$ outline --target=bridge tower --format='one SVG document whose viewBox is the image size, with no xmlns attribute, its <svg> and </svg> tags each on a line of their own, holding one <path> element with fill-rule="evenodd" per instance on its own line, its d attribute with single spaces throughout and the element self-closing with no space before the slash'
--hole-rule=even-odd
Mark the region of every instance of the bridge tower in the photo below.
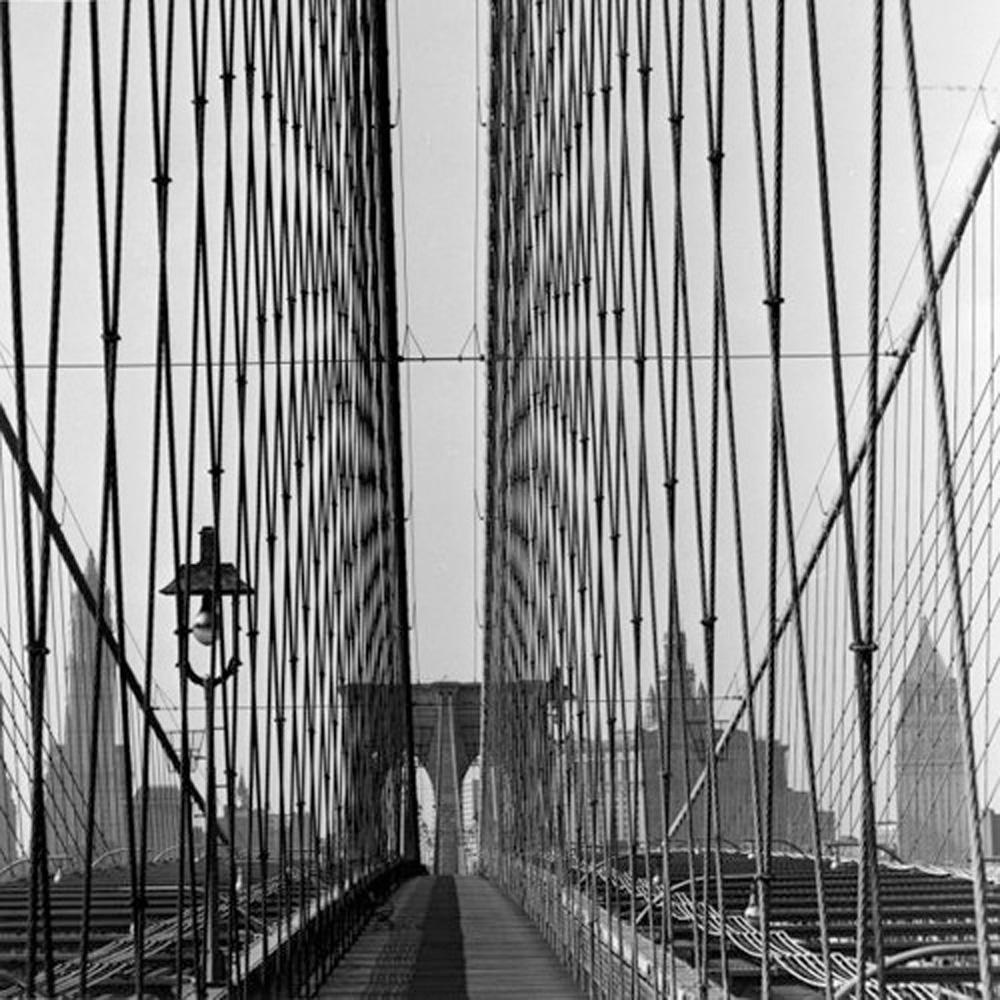
<svg viewBox="0 0 1000 1000">
<path fill-rule="evenodd" d="M 439 682 L 413 685 L 414 754 L 429 773 L 435 796 L 435 825 L 433 871 L 437 874 L 467 874 L 467 863 L 463 849 L 462 802 L 461 790 L 463 778 L 480 749 L 480 685 L 476 683 Z"/>
</svg>

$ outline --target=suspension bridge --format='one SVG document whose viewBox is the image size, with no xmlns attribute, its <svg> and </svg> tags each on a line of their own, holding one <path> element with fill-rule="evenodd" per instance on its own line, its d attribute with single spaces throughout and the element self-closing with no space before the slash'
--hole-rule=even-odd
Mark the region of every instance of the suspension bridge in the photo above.
<svg viewBox="0 0 1000 1000">
<path fill-rule="evenodd" d="M 1000 587 L 992 583 L 1000 557 L 996 187 L 999 15 L 986 3 L 960 16 L 898 4 L 613 0 L 491 0 L 475 5 L 477 72 L 473 323 L 458 354 L 425 353 L 408 319 L 406 178 L 415 146 L 404 163 L 401 5 L 374 0 L 123 0 L 119 2 L 0 3 L 0 997 L 481 996 L 992 998 L 1000 988 Z M 477 490 L 475 567 L 451 567 L 476 595 L 476 679 L 425 682 L 415 667 L 414 479 L 432 462 L 439 492 Z M 474 481 L 429 452 L 414 460 L 410 374 L 463 363 L 476 389 Z"/>
</svg>

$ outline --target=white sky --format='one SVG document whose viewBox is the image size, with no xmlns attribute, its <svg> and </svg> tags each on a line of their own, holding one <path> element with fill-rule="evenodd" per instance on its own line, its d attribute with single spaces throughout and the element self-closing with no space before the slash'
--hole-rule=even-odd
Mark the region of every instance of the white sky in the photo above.
<svg viewBox="0 0 1000 1000">
<path fill-rule="evenodd" d="M 476 5 L 466 2 L 398 0 L 403 119 L 401 151 L 405 176 L 405 255 L 408 262 L 409 326 L 427 355 L 470 354 L 473 307 L 476 143 L 480 143 L 480 167 L 485 160 L 486 131 L 476 126 L 476 81 L 479 72 L 483 118 L 488 97 L 488 56 L 476 57 Z M 414 530 L 413 573 L 421 677 L 471 679 L 475 673 L 474 576 L 474 432 L 484 427 L 473 422 L 473 367 L 467 363 L 411 365 Z M 1000 34 L 1000 10 L 991 2 L 914 4 L 930 187 L 933 194 L 951 163 L 935 216 L 938 245 L 954 217 L 989 132 L 989 116 L 1000 114 L 1000 73 L 995 61 L 976 95 Z M 870 3 L 819 4 L 844 350 L 865 350 L 866 314 Z M 790 4 L 788 36 L 786 288 L 786 349 L 823 350 L 826 335 L 803 15 Z M 899 50 L 899 15 L 895 4 L 887 5 L 885 240 L 884 303 L 890 303 L 916 239 L 909 128 Z M 756 244 L 756 209 L 748 163 L 732 153 L 747 144 L 749 102 L 739 88 L 746 71 L 742 6 L 729 6 L 734 42 L 728 53 L 727 154 L 727 219 L 740 218 L 728 260 L 731 300 L 758 304 L 760 279 L 756 255 L 748 274 L 738 264 L 739 239 L 751 250 Z M 829 363 L 821 359 L 788 363 L 786 391 L 800 515 L 832 451 L 832 417 L 815 409 L 815 398 L 829 400 Z M 687 162 L 699 172 L 704 159 L 703 108 L 695 15 L 690 13 Z M 766 414 L 766 361 L 741 363 L 743 413 Z M 911 281 L 890 314 L 898 336 L 913 315 L 918 287 Z M 738 309 L 734 309 L 736 350 L 767 351 L 762 322 L 741 342 Z M 757 9 L 760 58 L 767 67 L 771 35 L 766 3 Z M 750 503 L 766 500 L 766 475 L 745 477 Z M 752 434 L 741 443 L 753 462 L 767 460 L 763 444 Z M 862 360 L 845 361 L 849 394 L 865 372 Z M 488 44 L 489 5 L 478 3 L 480 46 Z M 708 239 L 688 226 L 695 253 L 708 251 Z M 770 75 L 764 70 L 765 121 L 770 122 Z M 661 164 L 660 199 L 668 197 L 669 169 Z M 664 86 L 662 67 L 654 67 L 654 85 Z M 481 209 L 479 239 L 485 240 L 485 208 Z M 482 177 L 477 194 L 484 200 L 486 180 Z M 801 539 L 803 549 L 812 541 L 808 530 Z"/>
<path fill-rule="evenodd" d="M 485 342 L 483 268 L 486 231 L 485 128 L 489 7 L 484 0 L 391 0 L 390 36 L 397 146 L 402 169 L 396 187 L 399 232 L 400 328 L 408 355 L 472 356 L 474 325 Z M 483 568 L 476 496 L 482 508 L 483 399 L 481 365 L 430 361 L 406 365 L 404 379 L 412 519 L 411 590 L 415 611 L 415 677 L 471 680 L 479 674 L 477 606 Z M 915 8 L 930 188 L 935 192 L 949 168 L 934 216 L 938 246 L 961 201 L 1000 104 L 1000 66 L 990 61 L 1000 35 L 1000 7 L 992 0 L 947 5 L 923 0 Z M 820 3 L 825 93 L 844 348 L 859 351 L 866 339 L 869 3 Z M 47 313 L 58 51 L 58 4 L 21 2 L 13 6 L 18 114 L 18 161 L 31 361 L 43 358 Z M 811 124 L 801 4 L 789 6 L 785 347 L 816 351 L 826 344 Z M 727 244 L 734 351 L 766 351 L 757 250 L 757 220 L 750 165 L 742 5 L 729 5 L 732 42 L 728 50 L 726 216 L 733 228 Z M 64 311 L 64 359 L 98 360 L 89 92 L 84 5 L 77 5 L 71 132 L 69 260 Z M 883 296 L 896 337 L 912 317 L 920 282 L 919 268 L 900 286 L 916 238 L 912 175 L 896 6 L 887 6 L 885 253 Z M 156 257 L 148 239 L 153 227 L 147 77 L 144 34 L 136 45 L 128 173 L 127 288 L 123 316 L 122 359 L 147 362 L 153 359 L 151 317 Z M 807 512 L 809 498 L 830 500 L 832 428 L 828 363 L 823 359 L 788 362 L 786 390 L 798 515 L 807 522 L 801 542 L 807 549 L 818 506 Z M 89 369 L 62 373 L 57 467 L 89 545 L 97 546 L 102 373 Z M 148 534 L 149 370 L 131 369 L 120 377 L 126 535 L 141 542 Z M 762 525 L 766 488 L 767 363 L 745 360 L 737 369 L 748 524 Z M 708 202 L 696 17 L 689 16 L 686 158 L 694 200 L 688 219 L 691 261 L 703 263 L 710 248 L 706 225 Z M 129 615 L 141 635 L 146 568 L 138 559 L 128 567 Z M 191 194 L 180 181 L 172 188 L 175 246 L 184 249 Z M 179 98 L 174 156 L 180 164 L 191 155 L 190 114 Z M 0 279 L 0 347 L 10 350 L 6 272 Z M 763 62 L 769 60 L 770 26 L 762 3 L 757 35 Z M 653 75 L 662 153 L 664 73 L 657 65 Z M 118 4 L 103 3 L 108 52 L 113 51 Z M 41 429 L 42 372 L 30 378 L 31 408 Z M 661 162 L 655 180 L 661 205 L 668 199 L 669 171 Z M 114 60 L 106 56 L 105 86 L 110 104 L 118 75 Z M 209 520 L 203 483 L 195 500 L 195 525 Z M 186 36 L 181 36 L 178 81 L 190 77 Z M 863 363 L 846 362 L 849 393 L 863 373 Z M 176 301 L 187 302 L 185 267 L 177 267 Z M 770 135 L 769 70 L 764 70 L 765 128 Z M 752 540 L 759 584 L 762 530 Z M 171 662 L 156 667 L 165 683 L 174 675 Z M 692 602 L 687 609 L 689 630 L 698 612 Z M 0 258 L 6 254 L 6 225 L 0 236 Z M 690 552 L 683 570 L 694 580 Z"/>
<path fill-rule="evenodd" d="M 403 164 L 403 187 L 397 186 L 397 211 L 405 205 L 405 225 L 399 229 L 398 260 L 407 264 L 407 295 L 400 295 L 402 331 L 408 322 L 415 341 L 409 340 L 406 354 L 450 357 L 473 356 L 477 270 L 475 255 L 476 198 L 485 199 L 485 177 L 476 185 L 477 142 L 483 150 L 479 163 L 485 163 L 486 129 L 477 126 L 477 71 L 482 77 L 482 114 L 485 119 L 488 88 L 486 55 L 476 56 L 477 17 L 488 27 L 488 6 L 466 2 L 417 2 L 402 0 L 391 7 L 399 15 L 399 75 L 402 85 L 403 126 L 394 133 Z M 410 562 L 416 621 L 414 659 L 421 679 L 471 680 L 477 675 L 475 601 L 482 588 L 473 573 L 477 535 L 481 534 L 475 515 L 475 435 L 484 433 L 483 419 L 474 412 L 474 381 L 480 378 L 479 405 L 484 408 L 481 366 L 468 362 L 410 364 L 403 374 L 409 397 L 412 454 L 411 485 L 414 543 Z M 482 214 L 479 237 L 485 240 L 486 222 Z M 487 45 L 485 26 L 480 33 L 480 44 Z M 482 321 L 477 332 L 485 344 Z"/>
</svg>

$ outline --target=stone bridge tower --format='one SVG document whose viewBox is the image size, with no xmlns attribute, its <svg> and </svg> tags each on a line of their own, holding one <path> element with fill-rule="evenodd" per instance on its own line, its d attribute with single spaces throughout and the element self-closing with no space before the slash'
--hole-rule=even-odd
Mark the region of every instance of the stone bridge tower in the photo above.
<svg viewBox="0 0 1000 1000">
<path fill-rule="evenodd" d="M 466 860 L 464 855 L 461 807 L 462 801 L 461 791 L 463 778 L 480 749 L 480 685 L 475 683 L 437 682 L 412 685 L 414 740 L 414 752 L 418 761 L 428 772 L 433 786 L 436 807 L 433 870 L 437 874 L 466 874 Z"/>
</svg>

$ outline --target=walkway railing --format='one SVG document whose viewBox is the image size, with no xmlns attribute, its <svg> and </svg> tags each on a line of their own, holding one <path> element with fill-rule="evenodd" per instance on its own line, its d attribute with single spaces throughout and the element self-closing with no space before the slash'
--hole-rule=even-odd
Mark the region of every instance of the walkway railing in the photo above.
<svg viewBox="0 0 1000 1000">
<path fill-rule="evenodd" d="M 207 996 L 251 980 L 263 992 L 306 980 L 346 949 L 376 902 L 414 865 L 417 853 L 399 384 L 387 14 L 384 4 L 277 4 L 227 0 L 222 3 L 0 5 L 0 123 L 4 209 L 0 423 L 0 863 L 11 868 L 0 892 L 0 971 L 30 995 Z"/>
</svg>

